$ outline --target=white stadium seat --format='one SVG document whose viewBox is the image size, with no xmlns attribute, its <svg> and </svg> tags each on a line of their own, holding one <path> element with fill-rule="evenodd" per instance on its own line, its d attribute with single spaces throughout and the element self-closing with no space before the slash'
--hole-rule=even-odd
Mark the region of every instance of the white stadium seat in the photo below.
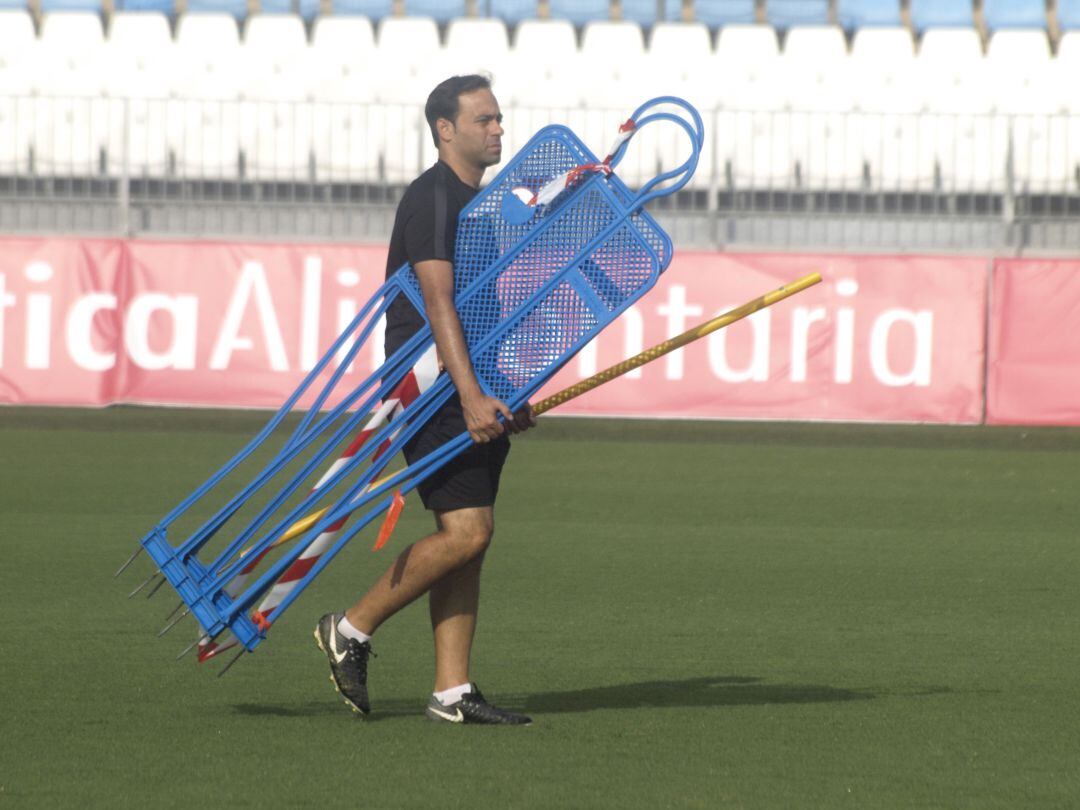
<svg viewBox="0 0 1080 810">
<path fill-rule="evenodd" d="M 297 15 L 257 14 L 248 19 L 241 51 L 245 83 L 241 92 L 245 98 L 255 100 L 294 100 L 306 97 L 310 83 L 308 74 L 309 50 L 303 22 Z"/>
<path fill-rule="evenodd" d="M 930 189 L 929 175 L 939 170 L 942 188 L 947 191 L 1003 190 L 1005 183 L 1005 165 L 1008 148 L 1007 122 L 993 114 L 994 83 L 984 57 L 977 32 L 973 29 L 930 29 L 924 34 L 917 58 L 917 67 L 921 93 L 925 101 L 925 111 L 919 122 L 920 173 Z"/>
<path fill-rule="evenodd" d="M 0 73 L 18 64 L 36 47 L 37 42 L 32 19 L 29 13 L 20 9 L 0 9 Z"/>
<path fill-rule="evenodd" d="M 34 107 L 27 95 L 27 77 L 33 74 L 38 45 L 31 16 L 25 10 L 0 10 L 0 173 L 27 172 L 33 135 Z"/>
<path fill-rule="evenodd" d="M 806 26 L 789 29 L 780 62 L 788 106 L 791 110 L 789 142 L 791 166 L 790 170 L 801 184 L 811 187 L 827 186 L 836 188 L 857 186 L 861 180 L 862 162 L 857 146 L 859 139 L 853 128 L 858 120 L 847 114 L 854 108 L 854 89 L 843 32 L 838 26 Z"/>
<path fill-rule="evenodd" d="M 643 98 L 666 94 L 673 94 L 683 98 L 703 112 L 715 108 L 719 98 L 717 77 L 714 73 L 715 61 L 707 28 L 700 23 L 659 23 L 654 26 L 646 59 L 646 74 L 650 79 L 643 91 Z M 659 165 L 666 170 L 676 167 L 686 157 L 685 134 L 671 125 L 662 125 L 644 133 L 645 143 L 657 152 Z M 709 121 L 706 125 L 706 144 L 701 153 L 698 166 L 689 188 L 710 188 L 719 181 L 714 174 L 714 151 Z"/>
<path fill-rule="evenodd" d="M 644 40 L 640 26 L 632 22 L 590 22 L 584 27 L 578 80 L 582 86 L 583 107 L 571 114 L 570 127 L 601 160 L 605 156 L 621 125 L 639 104 L 650 96 L 644 59 Z M 649 143 L 653 133 L 639 135 L 627 151 L 619 169 L 621 178 L 634 188 L 656 174 L 655 157 Z"/>
<path fill-rule="evenodd" d="M 780 185 L 791 180 L 791 167 L 788 157 L 790 114 L 785 108 L 786 97 L 779 68 L 780 53 L 776 32 L 770 25 L 728 25 L 721 29 L 717 42 L 714 74 L 718 86 L 719 108 L 712 126 L 715 138 L 717 170 L 721 175 L 730 175 L 730 180 L 736 187 Z"/>
<path fill-rule="evenodd" d="M 316 179 L 361 182 L 378 182 L 381 144 L 381 125 L 375 122 L 374 89 L 368 74 L 378 65 L 373 25 L 366 17 L 318 17 L 314 27 L 311 47 L 314 103 L 312 138 Z"/>
<path fill-rule="evenodd" d="M 378 113 L 374 116 L 378 129 L 384 179 L 393 183 L 408 183 L 426 166 L 434 163 L 435 148 L 424 120 L 423 107 L 427 96 L 437 83 L 446 77 L 438 31 L 433 19 L 421 17 L 393 17 L 382 20 L 378 32 L 378 55 L 381 81 L 377 85 Z"/>
<path fill-rule="evenodd" d="M 104 84 L 106 94 L 115 97 L 168 97 L 176 68 L 175 50 L 167 20 L 162 14 L 143 12 L 119 12 L 114 15 L 110 26 L 107 47 L 107 70 Z"/>
<path fill-rule="evenodd" d="M 38 94 L 33 118 L 35 166 L 42 173 L 60 175 L 86 175 L 100 173 L 110 130 L 110 120 L 114 111 L 103 97 L 105 68 L 104 36 L 99 16 L 88 12 L 53 12 L 44 16 L 39 47 L 35 55 L 36 63 L 27 89 Z"/>
<path fill-rule="evenodd" d="M 501 83 L 503 69 L 509 58 L 509 41 L 506 27 L 501 20 L 490 18 L 465 18 L 452 21 L 448 27 L 444 52 L 447 75 L 486 74 L 492 76 L 497 86 Z"/>
<path fill-rule="evenodd" d="M 244 68 L 244 83 L 240 93 L 245 100 L 240 109 L 240 147 L 245 159 L 245 176 L 261 180 L 308 180 L 312 150 L 313 126 L 312 108 L 307 102 L 314 83 L 311 75 L 316 64 L 311 57 L 303 22 L 299 16 L 283 14 L 258 14 L 248 18 L 242 49 Z"/>
<path fill-rule="evenodd" d="M 871 187 L 877 190 L 914 190 L 920 186 L 920 171 L 918 141 L 918 115 L 922 103 L 916 78 L 914 42 L 910 33 L 903 28 L 862 28 L 855 33 L 849 62 L 850 72 L 854 80 L 854 126 L 861 160 L 868 166 Z"/>
<path fill-rule="evenodd" d="M 1048 38 L 1042 30 L 998 30 L 990 39 L 986 59 L 994 91 L 993 99 L 995 110 L 1008 120 L 1008 174 L 1014 191 L 1060 191 L 1068 188 L 1067 155 L 1068 122 L 1062 115 L 1068 81 L 1058 83 L 1059 74 L 1052 61 Z"/>
<path fill-rule="evenodd" d="M 114 14 L 109 27 L 104 88 L 106 95 L 115 101 L 112 108 L 118 113 L 111 116 L 108 143 L 108 172 L 114 175 L 125 174 L 159 176 L 167 172 L 169 151 L 166 129 L 167 100 L 177 69 L 175 50 L 167 20 L 162 14 L 149 12 L 119 12 Z"/>
<path fill-rule="evenodd" d="M 313 83 L 311 90 L 314 99 L 318 101 L 349 102 L 356 98 L 358 94 L 367 95 L 373 84 L 368 74 L 376 63 L 374 31 L 370 21 L 363 17 L 321 17 L 316 20 L 309 57 L 309 75 Z"/>
</svg>

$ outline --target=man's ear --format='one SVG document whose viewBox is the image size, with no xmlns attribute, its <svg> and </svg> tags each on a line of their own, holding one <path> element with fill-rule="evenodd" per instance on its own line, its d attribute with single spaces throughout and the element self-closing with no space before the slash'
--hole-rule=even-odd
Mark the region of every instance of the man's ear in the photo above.
<svg viewBox="0 0 1080 810">
<path fill-rule="evenodd" d="M 447 142 L 451 141 L 456 132 L 456 128 L 453 122 L 448 119 L 442 118 L 438 118 L 436 124 L 436 129 L 441 140 Z"/>
</svg>

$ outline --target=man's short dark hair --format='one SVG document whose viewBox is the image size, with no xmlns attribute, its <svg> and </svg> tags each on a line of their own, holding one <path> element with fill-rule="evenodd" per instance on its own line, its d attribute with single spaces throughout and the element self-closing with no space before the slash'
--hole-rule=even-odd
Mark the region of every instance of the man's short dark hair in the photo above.
<svg viewBox="0 0 1080 810">
<path fill-rule="evenodd" d="M 455 123 L 459 110 L 459 97 L 464 94 L 478 90 L 491 88 L 491 78 L 482 75 L 471 74 L 462 76 L 454 76 L 438 84 L 428 97 L 425 107 L 425 116 L 432 134 L 434 145 L 438 148 L 440 142 L 436 125 L 437 120 L 444 118 Z"/>
</svg>

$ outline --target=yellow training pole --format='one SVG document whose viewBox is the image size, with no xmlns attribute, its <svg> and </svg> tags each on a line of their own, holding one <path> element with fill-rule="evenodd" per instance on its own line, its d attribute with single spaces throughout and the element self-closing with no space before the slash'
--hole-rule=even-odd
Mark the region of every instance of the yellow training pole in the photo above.
<svg viewBox="0 0 1080 810">
<path fill-rule="evenodd" d="M 546 398 L 533 407 L 534 414 L 539 415 L 624 374 L 703 337 L 821 282 L 821 273 L 814 272 L 727 312 L 648 349 Z"/>
<path fill-rule="evenodd" d="M 814 272 L 727 312 L 642 352 L 546 398 L 533 407 L 534 414 L 539 415 L 613 379 L 731 324 L 820 282 L 820 273 Z M 270 548 L 276 547 L 304 533 L 322 517 L 327 510 L 323 508 L 297 521 Z M 393 473 L 371 484 L 368 489 L 373 489 L 397 473 Z"/>
</svg>

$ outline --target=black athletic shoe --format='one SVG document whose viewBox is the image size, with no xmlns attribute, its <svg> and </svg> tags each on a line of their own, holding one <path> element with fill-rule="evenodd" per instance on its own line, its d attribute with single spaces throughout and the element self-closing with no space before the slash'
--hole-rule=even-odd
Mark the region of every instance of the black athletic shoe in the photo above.
<svg viewBox="0 0 1080 810">
<path fill-rule="evenodd" d="M 487 702 L 475 684 L 472 684 L 472 691 L 463 695 L 457 702 L 444 706 L 433 694 L 424 713 L 430 720 L 456 723 L 475 724 L 526 725 L 531 724 L 531 718 L 496 707 Z"/>
<path fill-rule="evenodd" d="M 320 619 L 314 632 L 315 639 L 320 649 L 325 652 L 329 661 L 331 672 L 330 679 L 347 704 L 355 711 L 366 716 L 370 711 L 367 687 L 367 664 L 369 655 L 373 655 L 370 642 L 362 643 L 342 635 L 336 627 L 343 614 L 327 614 Z"/>
</svg>

